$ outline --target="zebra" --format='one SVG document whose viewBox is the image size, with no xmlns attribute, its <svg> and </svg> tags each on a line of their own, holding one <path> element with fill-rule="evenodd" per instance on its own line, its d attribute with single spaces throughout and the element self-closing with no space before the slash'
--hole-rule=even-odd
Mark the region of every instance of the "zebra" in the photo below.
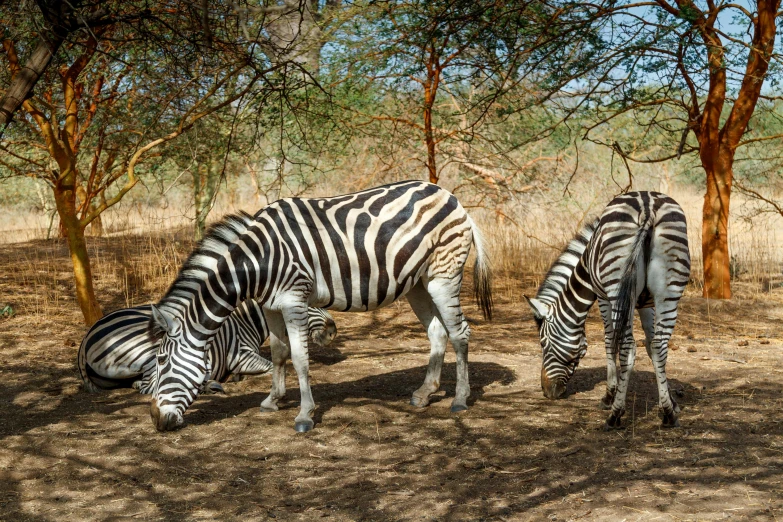
<svg viewBox="0 0 783 522">
<path fill-rule="evenodd" d="M 427 407 L 431 395 L 438 390 L 446 345 L 450 341 L 456 351 L 457 371 L 456 393 L 451 406 L 452 412 L 465 411 L 470 393 L 467 362 L 469 330 L 460 302 L 463 271 L 471 246 L 475 244 L 474 293 L 485 318 L 492 319 L 491 273 L 479 229 L 454 196 L 440 186 L 420 181 L 405 181 L 336 197 L 324 198 L 287 198 L 276 201 L 251 216 L 245 213 L 227 216 L 212 229 L 188 259 L 164 297 L 152 309 L 151 331 L 155 339 L 162 339 L 157 354 L 158 377 L 151 404 L 151 417 L 158 431 L 176 429 L 184 424 L 184 413 L 195 398 L 206 371 L 204 347 L 234 307 L 247 298 L 261 301 L 269 326 L 272 357 L 274 364 L 271 393 L 261 403 L 261 411 L 277 411 L 277 403 L 285 394 L 285 368 L 277 363 L 290 352 L 279 340 L 288 332 L 291 358 L 298 377 L 301 401 L 294 427 L 298 433 L 313 429 L 312 413 L 315 407 L 309 383 L 305 309 L 309 306 L 352 312 L 375 310 L 405 297 L 426 330 L 431 346 L 429 364 L 423 385 L 414 392 L 410 402 L 417 407 Z"/>
<path fill-rule="evenodd" d="M 541 383 L 544 395 L 549 398 L 562 398 L 566 392 L 566 385 L 586 351 L 585 320 L 589 309 L 597 299 L 604 324 L 607 365 L 607 391 L 600 404 L 603 409 L 611 409 L 605 429 L 619 428 L 625 409 L 627 387 L 635 359 L 636 347 L 633 336 L 633 308 L 638 309 L 646 339 L 645 345 L 655 370 L 664 427 L 679 427 L 679 408 L 669 391 L 665 369 L 670 338 L 676 322 L 678 303 L 690 278 L 690 259 L 685 215 L 681 207 L 670 197 L 656 192 L 631 192 L 612 199 L 599 218 L 582 229 L 553 264 L 534 298 L 526 297 L 538 327 L 543 356 Z M 617 372 L 617 357 L 621 368 Z"/>
<path fill-rule="evenodd" d="M 155 365 L 157 342 L 149 336 L 148 326 L 152 313 L 152 305 L 144 305 L 115 311 L 103 317 L 90 328 L 80 345 L 77 357 L 79 370 L 85 390 L 93 393 L 102 390 L 131 387 L 143 394 L 152 394 L 156 376 Z M 274 364 L 259 355 L 259 348 L 270 334 L 260 305 L 251 299 L 242 303 L 234 313 L 229 317 L 209 343 L 206 353 L 209 371 L 201 386 L 201 391 L 212 392 L 225 392 L 220 384 L 231 376 L 238 381 L 242 376 L 268 373 Z M 308 323 L 310 336 L 314 343 L 324 347 L 333 340 L 337 331 L 333 318 L 324 309 L 308 308 Z"/>
</svg>

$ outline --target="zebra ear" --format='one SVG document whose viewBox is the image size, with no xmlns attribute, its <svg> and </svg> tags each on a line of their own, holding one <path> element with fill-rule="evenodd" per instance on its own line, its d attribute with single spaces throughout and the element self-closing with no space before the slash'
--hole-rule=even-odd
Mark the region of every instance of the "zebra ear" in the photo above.
<svg viewBox="0 0 783 522">
<path fill-rule="evenodd" d="M 156 324 L 164 330 L 167 334 L 172 335 L 176 333 L 177 328 L 173 316 L 161 310 L 154 305 L 152 305 L 151 308 L 153 318 Z"/>
<path fill-rule="evenodd" d="M 526 294 L 524 296 L 531 308 L 535 319 L 538 321 L 544 320 L 550 313 L 548 305 L 543 302 L 539 300 L 534 298 L 529 298 Z"/>
</svg>

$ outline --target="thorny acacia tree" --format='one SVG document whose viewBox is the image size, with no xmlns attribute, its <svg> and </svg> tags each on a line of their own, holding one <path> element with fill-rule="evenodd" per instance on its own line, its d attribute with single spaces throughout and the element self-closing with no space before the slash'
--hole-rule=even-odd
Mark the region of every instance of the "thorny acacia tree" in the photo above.
<svg viewBox="0 0 783 522">
<path fill-rule="evenodd" d="M 162 145 L 177 138 L 200 120 L 220 110 L 228 110 L 276 67 L 257 63 L 236 32 L 230 5 L 209 4 L 210 29 L 202 27 L 203 13 L 177 1 L 158 5 L 139 24 L 115 24 L 76 31 L 54 57 L 52 66 L 40 78 L 35 95 L 23 101 L 24 112 L 17 115 L 18 121 L 7 130 L 2 146 L 4 154 L 0 159 L 0 176 L 23 175 L 39 178 L 51 186 L 62 226 L 67 238 L 74 272 L 76 296 L 87 324 L 93 324 L 102 314 L 93 288 L 91 268 L 84 235 L 85 227 L 96 220 L 104 210 L 119 202 L 139 181 L 138 168 Z M 16 33 L 3 39 L 5 84 L 14 83 L 30 50 L 19 44 L 33 27 L 16 15 Z M 119 19 L 125 10 L 137 8 L 132 2 L 103 3 L 100 9 L 111 9 Z M 14 18 L 12 14 L 2 12 L 2 19 Z"/>
<path fill-rule="evenodd" d="M 32 0 L 28 0 L 12 7 L 20 14 L 30 15 L 36 11 L 42 20 L 32 18 L 35 30 L 25 36 L 34 38 L 32 46 L 29 41 L 22 44 L 32 49 L 24 63 L 18 64 L 18 70 L 0 98 L 0 137 L 25 99 L 30 97 L 36 84 L 64 43 L 75 33 L 86 30 L 101 31 L 108 26 L 142 20 L 150 14 L 146 6 L 142 5 L 135 10 L 127 10 L 121 14 L 115 13 L 97 3 L 74 0 L 37 0 L 34 6 Z M 11 27 L 12 19 L 6 16 L 9 12 L 3 12 L 2 21 L 4 27 Z"/>
<path fill-rule="evenodd" d="M 638 162 L 655 162 L 673 159 L 685 154 L 697 154 L 705 175 L 705 193 L 702 223 L 702 248 L 705 298 L 731 298 L 728 238 L 728 221 L 735 160 L 738 148 L 750 143 L 781 138 L 781 135 L 759 135 L 750 128 L 755 108 L 765 97 L 764 85 L 775 78 L 773 71 L 779 70 L 780 56 L 774 49 L 782 14 L 780 0 L 755 0 L 745 3 L 685 0 L 608 1 L 568 4 L 569 16 L 589 22 L 598 29 L 599 38 L 581 42 L 595 51 L 589 76 L 575 79 L 570 91 L 573 96 L 561 96 L 565 113 L 571 115 L 587 108 L 594 119 L 584 138 L 602 141 L 625 159 Z M 620 115 L 631 115 L 636 129 L 620 129 L 607 141 L 594 137 L 594 130 L 613 121 Z"/>
<path fill-rule="evenodd" d="M 454 164 L 489 186 L 509 186 L 526 176 L 526 171 L 535 163 L 557 159 L 558 154 L 540 154 L 532 159 L 519 152 L 523 147 L 551 133 L 553 125 L 543 124 L 552 119 L 545 108 L 538 112 L 539 121 L 531 122 L 529 110 L 546 99 L 543 83 L 556 90 L 560 85 L 543 63 L 569 63 L 572 70 L 583 55 L 578 51 L 564 56 L 562 39 L 573 26 L 571 20 L 559 17 L 561 10 L 538 1 L 516 2 L 437 0 L 402 2 L 372 2 L 362 7 L 337 35 L 336 45 L 328 53 L 333 81 L 345 93 L 337 96 L 354 118 L 346 123 L 359 132 L 387 136 L 385 143 L 394 145 L 408 143 L 412 151 L 420 147 L 429 182 L 439 183 L 444 167 Z M 590 32 L 590 25 L 578 21 L 582 29 Z"/>
<path fill-rule="evenodd" d="M 229 174 L 238 171 L 230 149 L 243 149 L 247 145 L 236 141 L 242 139 L 242 130 L 232 129 L 233 120 L 219 117 L 222 115 L 217 113 L 212 119 L 199 121 L 189 132 L 167 148 L 164 157 L 176 164 L 179 174 L 172 184 L 177 183 L 177 179 L 181 178 L 192 181 L 193 196 L 192 200 L 194 212 L 194 239 L 198 241 L 203 238 L 206 228 L 206 220 L 216 202 L 221 182 L 226 180 Z M 234 142 L 229 146 L 232 137 Z"/>
<path fill-rule="evenodd" d="M 341 6 L 341 0 L 283 0 L 279 1 L 262 2 L 263 5 L 257 6 L 236 7 L 237 12 L 244 18 L 243 25 L 246 31 L 251 20 L 262 23 L 268 36 L 263 46 L 271 60 L 290 62 L 299 66 L 308 74 L 318 77 L 322 49 L 329 39 L 329 30 L 335 10 Z"/>
</svg>

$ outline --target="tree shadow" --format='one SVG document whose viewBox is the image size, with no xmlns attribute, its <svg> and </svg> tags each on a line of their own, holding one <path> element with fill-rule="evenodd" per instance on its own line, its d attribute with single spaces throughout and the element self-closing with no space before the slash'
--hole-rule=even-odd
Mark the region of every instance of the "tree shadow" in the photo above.
<svg viewBox="0 0 783 522">
<path fill-rule="evenodd" d="M 605 367 L 580 367 L 576 371 L 567 385 L 567 396 L 562 400 L 567 400 L 575 395 L 591 391 L 601 384 L 605 385 L 607 376 Z M 643 370 L 633 370 L 627 394 L 636 394 L 641 397 L 645 397 L 657 403 L 658 397 L 657 381 L 654 372 Z M 688 397 L 692 397 L 698 390 L 689 384 L 676 379 L 668 378 L 668 384 L 671 392 L 678 403 L 687 403 Z"/>
<path fill-rule="evenodd" d="M 311 386 L 313 396 L 318 406 L 313 416 L 318 430 L 318 424 L 322 424 L 324 415 L 336 406 L 350 399 L 357 399 L 352 405 L 362 405 L 380 402 L 391 408 L 410 408 L 408 401 L 410 396 L 423 382 L 427 367 L 421 366 L 413 368 L 364 377 L 356 380 L 336 383 L 319 383 Z M 194 410 L 187 413 L 185 419 L 188 424 L 199 425 L 211 422 L 218 417 L 239 415 L 252 407 L 258 407 L 266 394 L 259 392 L 232 396 L 202 396 L 194 405 Z M 471 393 L 468 403 L 471 407 L 483 399 L 486 386 L 497 383 L 505 386 L 515 381 L 515 374 L 510 368 L 494 363 L 472 362 L 469 369 Z M 452 363 L 443 365 L 440 391 L 430 399 L 432 405 L 446 397 L 453 397 L 456 389 L 456 365 Z M 286 400 L 280 404 L 281 409 L 299 408 L 300 397 L 298 388 L 288 389 Z"/>
</svg>

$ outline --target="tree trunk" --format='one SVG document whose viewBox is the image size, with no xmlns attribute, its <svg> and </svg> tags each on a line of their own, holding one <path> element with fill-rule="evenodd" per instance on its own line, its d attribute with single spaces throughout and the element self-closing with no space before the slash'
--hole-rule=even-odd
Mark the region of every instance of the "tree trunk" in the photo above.
<svg viewBox="0 0 783 522">
<path fill-rule="evenodd" d="M 58 183 L 54 188 L 54 192 L 57 209 L 62 227 L 66 234 L 73 268 L 77 300 L 87 325 L 91 327 L 103 314 L 95 296 L 90 261 L 87 251 L 84 232 L 76 213 L 74 187 Z"/>
<path fill-rule="evenodd" d="M 22 104 L 31 94 L 37 82 L 64 40 L 64 35 L 60 32 L 52 35 L 50 39 L 42 37 L 33 53 L 25 64 L 13 78 L 0 103 L 0 137 L 11 121 L 14 114 Z"/>
<path fill-rule="evenodd" d="M 194 240 L 198 241 L 202 239 L 205 231 L 205 217 L 202 217 L 203 199 L 203 193 L 201 183 L 202 177 L 201 173 L 202 165 L 196 165 L 196 167 L 193 171 L 194 201 L 194 212 L 195 216 L 194 229 Z"/>
<path fill-rule="evenodd" d="M 702 249 L 704 280 L 703 298 L 731 299 L 730 272 L 730 261 L 728 239 L 728 228 L 729 208 L 733 173 L 732 169 L 733 155 L 728 147 L 720 147 L 716 152 L 715 159 L 710 165 L 705 166 L 707 187 L 704 199 L 702 223 Z"/>
<path fill-rule="evenodd" d="M 194 239 L 197 241 L 201 240 L 204 236 L 206 228 L 206 220 L 212 208 L 218 179 L 218 166 L 216 162 L 209 162 L 211 163 L 198 165 L 193 173 L 194 189 L 195 222 Z"/>
<path fill-rule="evenodd" d="M 425 106 L 424 114 L 425 134 L 425 139 L 427 151 L 427 166 L 429 178 L 429 181 L 434 184 L 438 183 L 439 179 L 436 162 L 436 146 L 433 134 L 432 123 L 432 110 L 431 106 Z"/>
<path fill-rule="evenodd" d="M 432 118 L 433 114 L 433 108 L 437 94 L 441 69 L 438 61 L 438 57 L 434 49 L 430 53 L 428 61 L 426 65 L 427 71 L 427 79 L 423 82 L 424 94 L 423 114 L 424 124 L 425 143 L 427 150 L 427 165 L 429 180 L 432 184 L 437 184 L 439 180 L 436 161 L 436 141 L 434 135 Z"/>
<path fill-rule="evenodd" d="M 289 60 L 301 65 L 311 76 L 318 76 L 319 70 L 321 50 L 323 45 L 321 30 L 316 21 L 318 10 L 318 3 L 311 0 L 300 1 L 297 8 L 292 8 L 288 2 L 281 12 L 268 13 L 266 29 L 269 33 L 271 42 L 277 49 L 277 56 L 270 57 L 273 62 L 281 62 Z"/>
<path fill-rule="evenodd" d="M 93 237 L 102 237 L 104 232 L 102 221 L 102 216 L 98 215 L 91 221 L 89 225 L 90 229 L 89 230 L 89 235 Z"/>
</svg>

